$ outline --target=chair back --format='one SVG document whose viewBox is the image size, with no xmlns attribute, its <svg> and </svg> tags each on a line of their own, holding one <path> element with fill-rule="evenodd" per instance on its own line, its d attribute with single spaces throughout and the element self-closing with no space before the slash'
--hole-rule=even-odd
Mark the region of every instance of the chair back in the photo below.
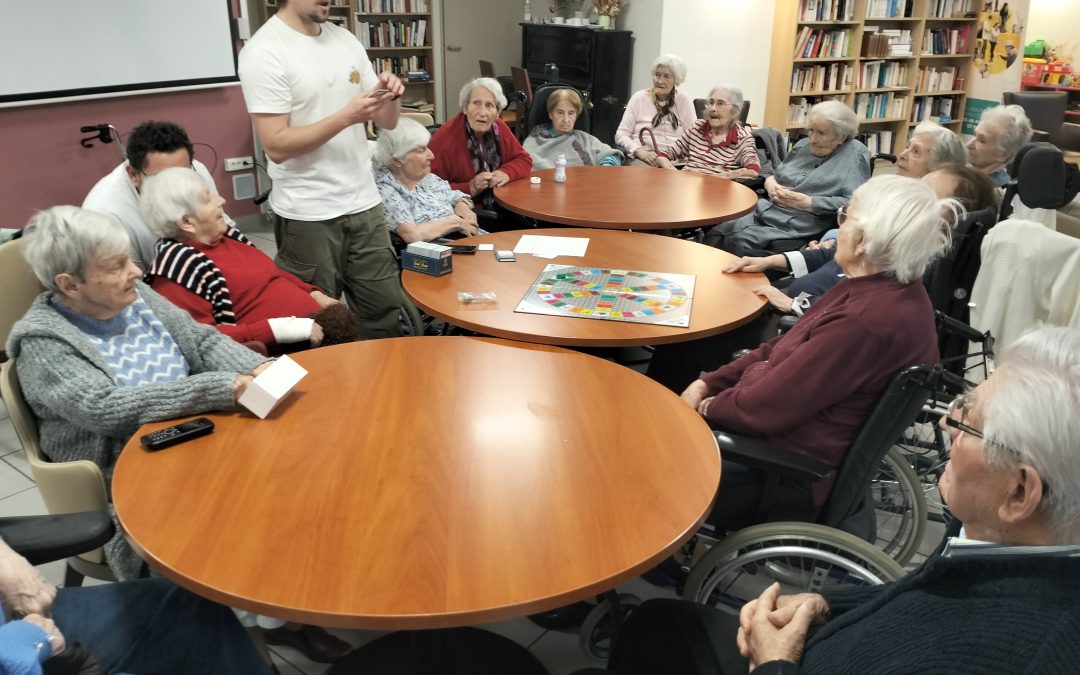
<svg viewBox="0 0 1080 675">
<path fill-rule="evenodd" d="M 697 119 L 704 119 L 704 110 L 706 99 L 700 98 L 695 98 L 693 102 Z M 747 125 L 748 114 L 750 107 L 750 100 L 744 100 L 742 108 L 740 110 L 739 120 L 740 124 Z"/>
<path fill-rule="evenodd" d="M 22 239 L 15 239 L 0 245 L 0 287 L 4 295 L 4 301 L 0 305 L 0 361 L 2 361 L 7 340 L 13 326 L 27 311 L 37 296 L 45 290 L 35 276 L 21 253 Z"/>
<path fill-rule="evenodd" d="M 1065 133 L 1064 128 L 1065 118 L 1068 102 L 1068 93 L 1064 91 L 1020 91 L 1020 92 L 1003 92 L 1003 103 L 1019 105 L 1024 109 L 1033 129 L 1047 133 L 1049 142 L 1061 147 Z"/>
<path fill-rule="evenodd" d="M 528 110 L 524 127 L 521 133 L 526 137 L 536 125 L 547 123 L 549 119 L 547 111 L 548 100 L 551 94 L 560 89 L 570 89 L 576 91 L 581 98 L 583 104 L 582 111 L 575 123 L 575 129 L 589 132 L 591 128 L 590 111 L 591 106 L 587 93 L 567 84 L 550 84 L 541 86 L 533 92 L 532 104 Z"/>
<path fill-rule="evenodd" d="M 941 367 L 937 365 L 920 365 L 906 368 L 893 379 L 848 451 L 839 469 L 835 483 L 818 519 L 819 523 L 847 531 L 868 540 L 874 537 L 875 519 L 873 502 L 870 492 L 871 482 L 885 454 L 900 437 L 904 430 L 913 423 L 924 405 L 933 395 L 941 376 Z"/>
<path fill-rule="evenodd" d="M 496 78 L 495 70 L 492 62 L 481 59 L 478 60 L 480 73 L 481 77 L 490 78 Z"/>
<path fill-rule="evenodd" d="M 1009 171 L 1010 181 L 1006 186 L 998 220 L 1004 220 L 1011 216 L 1013 207 L 1012 203 L 1014 196 L 1019 196 L 1022 203 L 1030 208 L 1058 209 L 1071 201 L 1080 189 L 1080 169 L 1077 165 L 1065 162 L 1063 152 L 1049 143 L 1039 142 L 1026 145 L 1016 154 Z"/>
<path fill-rule="evenodd" d="M 426 128 L 434 127 L 434 118 L 429 113 L 417 112 L 403 110 L 400 114 L 403 117 L 411 119 L 419 123 Z"/>
<path fill-rule="evenodd" d="M 22 445 L 33 475 L 49 513 L 56 514 L 92 511 L 108 512 L 105 483 L 99 467 L 89 460 L 54 463 L 45 457 L 40 447 L 38 430 L 36 418 L 23 397 L 16 368 L 17 359 L 11 358 L 0 367 L 0 390 L 13 426 Z M 79 555 L 84 561 L 104 566 L 104 554 L 101 548 Z M 100 574 L 83 571 L 99 578 L 112 579 L 111 575 L 105 567 Z"/>
<path fill-rule="evenodd" d="M 511 66 L 511 73 L 514 87 L 516 91 L 524 94 L 526 106 L 531 106 L 533 98 L 533 91 L 528 71 L 521 67 Z"/>
<path fill-rule="evenodd" d="M 953 245 L 946 254 L 935 262 L 923 279 L 933 306 L 937 310 L 965 324 L 969 322 L 969 301 L 972 289 L 981 264 L 980 250 L 984 237 L 997 222 L 997 207 L 989 207 L 982 210 L 966 213 L 953 230 Z M 967 352 L 967 342 L 954 336 L 940 334 L 939 350 L 943 361 Z"/>
</svg>

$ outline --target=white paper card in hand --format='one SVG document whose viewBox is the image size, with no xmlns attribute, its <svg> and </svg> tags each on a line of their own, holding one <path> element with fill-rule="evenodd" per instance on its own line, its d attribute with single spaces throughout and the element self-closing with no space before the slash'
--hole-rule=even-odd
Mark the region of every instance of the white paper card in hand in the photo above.
<svg viewBox="0 0 1080 675">
<path fill-rule="evenodd" d="M 247 385 L 238 402 L 261 419 L 265 419 L 271 412 L 307 374 L 306 370 L 287 356 L 281 356 L 264 370 Z"/>
</svg>

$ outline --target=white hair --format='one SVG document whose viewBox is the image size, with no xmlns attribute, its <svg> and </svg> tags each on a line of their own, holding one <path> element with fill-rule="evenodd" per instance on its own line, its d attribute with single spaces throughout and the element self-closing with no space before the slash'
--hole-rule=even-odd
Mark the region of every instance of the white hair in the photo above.
<svg viewBox="0 0 1080 675">
<path fill-rule="evenodd" d="M 929 185 L 917 179 L 895 175 L 878 175 L 855 190 L 851 199 L 852 208 L 857 211 L 850 227 L 863 234 L 866 262 L 882 269 L 899 282 L 905 284 L 921 279 L 929 265 L 949 248 L 951 237 L 951 226 L 962 216 L 963 208 L 956 199 L 939 199 Z"/>
<path fill-rule="evenodd" d="M 930 158 L 928 165 L 928 170 L 933 171 L 946 164 L 959 164 L 963 165 L 967 163 L 967 152 L 962 140 L 957 134 L 948 128 L 934 122 L 924 122 L 917 125 L 912 132 L 912 137 L 923 135 L 932 138 L 933 142 L 929 152 Z"/>
<path fill-rule="evenodd" d="M 148 225 L 162 238 L 186 239 L 190 236 L 181 229 L 180 225 L 185 217 L 194 215 L 202 203 L 204 196 L 209 193 L 209 186 L 195 171 L 186 167 L 174 167 L 162 171 L 145 179 L 142 184 L 140 195 L 140 209 Z"/>
<path fill-rule="evenodd" d="M 113 215 L 72 206 L 63 205 L 40 211 L 31 218 L 23 230 L 22 254 L 41 284 L 50 291 L 59 291 L 55 278 L 61 274 L 70 274 L 82 280 L 89 263 L 129 251 L 131 245 L 126 230 L 119 220 Z"/>
<path fill-rule="evenodd" d="M 980 122 L 987 122 L 995 128 L 994 140 L 995 144 L 1007 157 L 1010 162 L 1023 146 L 1030 142 L 1033 135 L 1031 124 L 1023 108 L 1017 104 L 995 106 L 984 110 L 980 118 Z"/>
<path fill-rule="evenodd" d="M 810 109 L 807 120 L 811 121 L 816 118 L 821 118 L 828 122 L 836 135 L 842 137 L 845 141 L 853 137 L 858 131 L 858 119 L 853 109 L 841 101 L 831 100 L 817 103 Z"/>
<path fill-rule="evenodd" d="M 374 164 L 378 167 L 390 167 L 393 159 L 401 160 L 409 153 L 416 149 L 427 145 L 431 136 L 427 129 L 418 122 L 410 118 L 401 117 L 394 129 L 380 129 L 373 158 Z"/>
<path fill-rule="evenodd" d="M 718 91 L 727 93 L 730 100 L 728 101 L 736 111 L 734 113 L 737 118 L 741 111 L 745 101 L 743 93 L 740 88 L 727 84 L 722 83 L 712 87 L 709 93 L 710 97 Z"/>
<path fill-rule="evenodd" d="M 677 55 L 668 53 L 657 57 L 652 64 L 653 73 L 659 66 L 667 66 L 671 71 L 673 76 L 674 84 L 677 86 L 684 82 L 687 74 L 687 67 L 683 59 Z"/>
<path fill-rule="evenodd" d="M 998 368 L 992 377 L 993 386 L 982 401 L 984 448 L 987 463 L 993 466 L 1015 466 L 1019 461 L 1029 464 L 1037 470 L 1047 486 L 1041 507 L 1060 544 L 1080 544 L 1080 414 L 1080 330 L 1073 328 L 1042 326 L 1029 331 L 1007 347 L 998 358 Z"/>
<path fill-rule="evenodd" d="M 500 112 L 505 109 L 508 103 L 501 86 L 495 78 L 480 77 L 469 80 L 461 89 L 459 95 L 459 102 L 462 112 L 466 109 L 473 91 L 477 87 L 482 87 L 491 92 L 495 99 L 497 108 Z"/>
</svg>

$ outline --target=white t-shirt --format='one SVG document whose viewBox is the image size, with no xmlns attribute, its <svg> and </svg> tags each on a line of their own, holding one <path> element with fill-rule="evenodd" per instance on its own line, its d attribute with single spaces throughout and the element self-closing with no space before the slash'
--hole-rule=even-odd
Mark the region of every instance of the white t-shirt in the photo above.
<svg viewBox="0 0 1080 675">
<path fill-rule="evenodd" d="M 337 112 L 357 94 L 377 86 L 378 79 L 362 45 L 353 34 L 329 22 L 321 24 L 320 36 L 308 36 L 291 28 L 275 15 L 268 20 L 246 44 L 239 55 L 239 74 L 248 113 L 289 114 L 289 126 L 302 126 L 319 121 Z M 380 202 L 371 167 L 371 158 L 363 125 L 358 124 L 346 129 L 312 152 L 278 163 L 268 160 L 268 173 L 273 181 L 270 202 L 274 212 L 286 218 L 308 221 L 327 220 L 369 209 Z"/>
<path fill-rule="evenodd" d="M 132 246 L 131 259 L 144 271 L 149 269 L 155 257 L 155 245 L 160 235 L 143 219 L 139 204 L 139 194 L 132 183 L 127 171 L 128 163 L 125 161 L 97 182 L 84 199 L 82 207 L 116 216 L 126 228 Z M 212 195 L 218 194 L 214 180 L 207 168 L 197 160 L 192 160 L 192 168 L 207 184 Z M 228 224 L 235 224 L 227 217 Z"/>
</svg>

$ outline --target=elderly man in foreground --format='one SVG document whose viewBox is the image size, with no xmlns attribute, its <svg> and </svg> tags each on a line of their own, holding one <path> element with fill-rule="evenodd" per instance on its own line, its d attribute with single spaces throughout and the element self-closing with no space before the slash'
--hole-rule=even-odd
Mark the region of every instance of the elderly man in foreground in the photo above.
<svg viewBox="0 0 1080 675">
<path fill-rule="evenodd" d="M 707 606 L 672 600 L 653 600 L 635 610 L 618 636 L 610 662 L 613 673 L 712 674 L 737 649 L 749 662 L 754 675 L 946 672 L 983 673 L 1074 673 L 1080 658 L 1080 590 L 1075 582 L 1080 566 L 1080 409 L 1080 330 L 1046 326 L 1022 336 L 1005 351 L 994 374 L 971 393 L 956 400 L 941 425 L 951 438 L 951 459 L 940 482 L 941 496 L 964 526 L 961 537 L 948 539 L 942 551 L 899 582 L 873 587 L 859 587 L 827 594 L 780 595 L 775 585 L 743 607 L 739 620 Z"/>
</svg>

